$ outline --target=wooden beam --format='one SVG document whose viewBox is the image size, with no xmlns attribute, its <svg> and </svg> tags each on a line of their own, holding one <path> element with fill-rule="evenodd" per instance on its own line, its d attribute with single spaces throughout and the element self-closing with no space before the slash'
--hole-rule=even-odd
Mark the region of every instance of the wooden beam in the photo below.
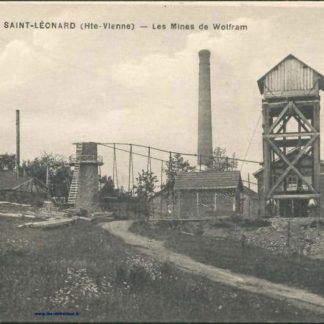
<svg viewBox="0 0 324 324">
<path fill-rule="evenodd" d="M 272 188 L 269 193 L 270 197 L 273 192 L 279 185 L 282 181 L 288 174 L 290 170 L 294 171 L 303 182 L 308 186 L 310 190 L 315 192 L 315 190 L 311 184 L 305 178 L 294 165 L 295 165 L 304 153 L 308 148 L 308 147 L 316 137 L 313 137 L 309 142 L 299 153 L 296 157 L 291 163 L 280 150 L 269 140 L 269 141 L 271 145 L 280 157 L 287 163 L 288 167 L 284 172 L 279 178 L 276 183 Z"/>
<path fill-rule="evenodd" d="M 273 140 L 273 144 L 274 142 L 277 147 L 284 147 L 288 148 L 297 147 L 299 143 L 302 146 L 306 145 L 310 138 L 305 138 L 300 140 L 296 139 L 288 139 L 285 137 L 282 139 Z"/>
<path fill-rule="evenodd" d="M 287 194 L 279 195 L 281 194 L 275 195 L 274 194 L 273 199 L 305 199 L 318 198 L 322 195 L 318 194 L 312 194 L 306 193 L 308 194 Z"/>
<path fill-rule="evenodd" d="M 283 118 L 283 122 L 282 124 L 277 131 L 278 135 L 282 130 L 284 134 L 285 133 L 286 133 L 285 129 L 286 125 L 290 119 L 292 117 L 290 116 L 286 116 Z"/>
<path fill-rule="evenodd" d="M 268 143 L 267 142 L 265 137 L 263 137 L 263 160 L 264 164 L 263 181 L 263 194 L 261 200 L 261 206 L 260 214 L 261 212 L 261 217 L 265 217 L 266 215 L 266 197 L 269 190 L 270 184 L 270 150 L 271 152 L 270 147 Z M 268 116 L 269 112 L 267 103 L 264 103 L 262 107 L 263 125 L 263 131 L 264 135 L 268 135 L 270 133 L 269 128 L 269 121 Z"/>
<path fill-rule="evenodd" d="M 292 104 L 290 101 L 283 109 L 282 111 L 276 120 L 271 126 L 267 134 L 270 134 L 279 123 L 285 115 L 286 113 L 290 108 Z"/>
<path fill-rule="evenodd" d="M 318 136 L 316 141 L 313 146 L 313 168 L 314 166 L 313 173 L 313 181 L 316 192 L 320 192 L 320 167 L 321 169 L 320 162 L 320 136 Z M 318 103 L 314 105 L 313 116 L 313 122 L 314 128 L 318 131 L 320 131 L 320 107 L 319 103 Z"/>
<path fill-rule="evenodd" d="M 309 130 L 305 125 L 304 121 L 300 119 L 301 118 L 297 115 L 294 115 L 294 117 L 302 128 L 306 131 L 305 132 L 309 133 Z"/>
<path fill-rule="evenodd" d="M 317 132 L 308 133 L 304 132 L 291 132 L 289 133 L 280 133 L 265 135 L 268 138 L 286 137 L 290 137 L 305 136 L 312 136 L 320 134 Z"/>
<path fill-rule="evenodd" d="M 292 102 L 291 104 L 293 109 L 303 122 L 309 127 L 312 132 L 317 132 L 317 131 L 305 117 L 301 112 L 297 106 Z"/>
<path fill-rule="evenodd" d="M 321 101 L 319 99 L 309 100 L 297 100 L 299 99 L 293 101 L 297 105 L 304 105 L 318 103 Z M 287 100 L 282 100 L 284 101 L 275 102 L 271 102 L 271 104 L 269 106 L 270 109 L 283 107 L 284 105 L 288 104 L 289 101 Z"/>
<path fill-rule="evenodd" d="M 268 198 L 269 197 L 284 179 L 288 174 L 290 170 L 293 170 L 304 183 L 308 186 L 311 191 L 315 191 L 315 190 L 312 186 L 304 177 L 294 166 L 312 143 L 313 143 L 318 136 L 317 134 L 316 136 L 312 137 L 302 150 L 299 153 L 291 163 L 286 157 L 280 150 L 270 139 L 266 138 L 266 139 L 272 147 L 273 149 L 278 155 L 288 166 L 288 167 L 284 172 L 278 179 L 277 181 L 272 187 L 268 194 Z"/>
</svg>

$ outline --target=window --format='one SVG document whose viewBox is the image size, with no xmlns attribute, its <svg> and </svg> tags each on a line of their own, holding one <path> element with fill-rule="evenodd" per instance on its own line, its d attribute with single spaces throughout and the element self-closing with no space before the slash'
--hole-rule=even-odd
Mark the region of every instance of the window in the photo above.
<svg viewBox="0 0 324 324">
<path fill-rule="evenodd" d="M 296 191 L 297 189 L 297 176 L 293 176 L 291 175 L 287 177 L 287 191 Z"/>
</svg>

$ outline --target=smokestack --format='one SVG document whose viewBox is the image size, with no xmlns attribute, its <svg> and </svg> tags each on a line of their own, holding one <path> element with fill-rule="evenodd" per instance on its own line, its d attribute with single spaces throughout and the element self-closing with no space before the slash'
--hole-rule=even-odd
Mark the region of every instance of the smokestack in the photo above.
<svg viewBox="0 0 324 324">
<path fill-rule="evenodd" d="M 212 137 L 212 131 L 211 108 L 211 97 L 210 74 L 210 51 L 205 49 L 204 49 L 199 52 L 199 96 L 198 119 L 198 165 L 201 167 L 206 168 L 211 160 L 213 152 Z"/>
<path fill-rule="evenodd" d="M 16 161 L 17 175 L 19 175 L 20 159 L 20 111 L 18 110 L 16 110 Z"/>
</svg>

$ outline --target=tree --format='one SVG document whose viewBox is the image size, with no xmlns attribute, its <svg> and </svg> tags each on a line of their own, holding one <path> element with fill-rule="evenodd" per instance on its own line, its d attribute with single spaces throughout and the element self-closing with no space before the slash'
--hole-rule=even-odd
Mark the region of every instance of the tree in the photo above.
<svg viewBox="0 0 324 324">
<path fill-rule="evenodd" d="M 219 171 L 232 171 L 236 169 L 238 164 L 237 160 L 235 160 L 235 154 L 233 154 L 233 158 L 228 158 L 226 155 L 226 149 L 224 148 L 217 147 L 214 149 L 212 163 L 210 167 L 210 169 L 216 170 Z"/>
<path fill-rule="evenodd" d="M 167 176 L 167 180 L 166 187 L 171 188 L 173 188 L 175 179 L 176 176 L 182 172 L 189 172 L 195 169 L 195 167 L 191 166 L 189 162 L 182 157 L 180 153 L 176 153 L 171 157 L 171 161 L 167 162 L 167 166 L 165 170 L 165 172 Z"/>
<path fill-rule="evenodd" d="M 10 154 L 6 153 L 7 154 L 0 155 L 0 169 L 1 171 L 8 170 L 13 171 L 15 167 L 16 161 L 15 155 L 14 154 Z"/>
<path fill-rule="evenodd" d="M 137 184 L 134 186 L 135 192 L 138 198 L 145 200 L 143 201 L 147 201 L 154 195 L 154 191 L 156 187 L 155 185 L 158 181 L 156 176 L 155 176 L 153 172 L 147 171 L 142 170 L 141 173 L 138 173 L 138 177 L 136 179 Z"/>
<path fill-rule="evenodd" d="M 23 161 L 22 166 L 23 173 L 27 176 L 36 178 L 42 182 L 46 183 L 47 175 L 48 171 L 48 178 L 50 185 L 49 190 L 50 196 L 64 197 L 68 198 L 69 191 L 69 187 L 71 180 L 71 170 L 65 161 L 64 157 L 50 153 L 43 152 L 41 157 L 37 157 L 32 160 Z"/>
<path fill-rule="evenodd" d="M 107 196 L 117 196 L 117 190 L 115 190 L 114 185 L 114 183 L 110 175 L 109 177 L 105 176 L 104 176 L 99 179 L 99 181 L 102 185 L 103 183 L 103 185 L 99 192 L 100 196 L 99 198 L 102 199 Z"/>
</svg>

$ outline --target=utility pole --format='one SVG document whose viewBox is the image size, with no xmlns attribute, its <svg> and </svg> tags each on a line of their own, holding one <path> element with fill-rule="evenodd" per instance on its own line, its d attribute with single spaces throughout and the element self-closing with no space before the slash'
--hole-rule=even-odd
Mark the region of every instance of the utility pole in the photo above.
<svg viewBox="0 0 324 324">
<path fill-rule="evenodd" d="M 20 174 L 20 111 L 18 110 L 16 110 L 16 168 L 17 176 L 18 178 L 20 176 L 19 172 Z"/>
<path fill-rule="evenodd" d="M 251 197 L 249 197 L 248 200 L 248 207 L 249 219 L 251 216 L 251 207 L 250 209 L 251 205 Z M 248 172 L 248 188 L 250 191 L 250 175 Z"/>
</svg>

